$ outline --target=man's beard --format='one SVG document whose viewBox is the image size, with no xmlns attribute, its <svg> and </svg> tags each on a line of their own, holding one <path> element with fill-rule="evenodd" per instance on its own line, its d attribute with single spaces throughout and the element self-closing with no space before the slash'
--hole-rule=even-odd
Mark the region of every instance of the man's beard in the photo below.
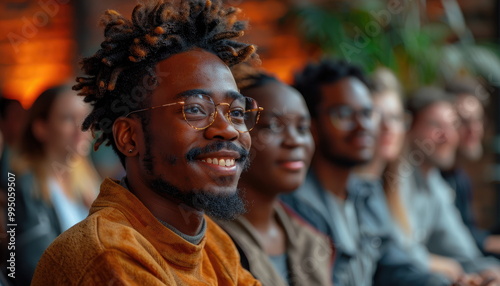
<svg viewBox="0 0 500 286">
<path fill-rule="evenodd" d="M 145 127 L 144 138 L 146 146 L 146 152 L 143 160 L 143 164 L 148 173 L 156 178 L 149 182 L 150 187 L 162 196 L 198 210 L 202 210 L 208 215 L 220 220 L 231 220 L 246 212 L 246 204 L 240 196 L 241 191 L 238 189 L 227 194 L 216 194 L 200 190 L 182 190 L 163 179 L 158 175 L 154 175 L 153 164 L 154 158 L 151 153 L 151 135 L 147 122 L 142 122 Z M 233 142 L 225 141 L 214 142 L 202 148 L 194 148 L 188 151 L 184 158 L 189 162 L 194 162 L 196 157 L 206 153 L 215 152 L 225 149 L 237 151 L 241 157 L 235 161 L 242 166 L 243 171 L 248 168 L 249 162 L 249 151 L 237 146 Z M 167 160 L 171 166 L 175 166 L 180 159 L 171 155 Z"/>
<path fill-rule="evenodd" d="M 453 153 L 454 154 L 442 157 L 432 156 L 433 155 L 427 156 L 427 162 L 428 162 L 434 167 L 438 168 L 442 170 L 449 170 L 453 168 L 456 158 L 455 154 Z"/>
<path fill-rule="evenodd" d="M 470 147 L 462 146 L 458 149 L 460 156 L 468 161 L 475 161 L 480 160 L 483 154 L 483 149 L 482 145 L 480 145 L 478 146 Z"/>
<path fill-rule="evenodd" d="M 150 181 L 151 188 L 161 195 L 178 202 L 198 210 L 203 210 L 208 215 L 217 219 L 226 220 L 231 220 L 246 212 L 245 203 L 241 197 L 239 189 L 228 194 L 216 194 L 200 190 L 183 191 L 164 180 L 160 178 Z"/>
<path fill-rule="evenodd" d="M 327 157 L 330 162 L 337 166 L 345 168 L 352 168 L 366 164 L 370 162 L 370 160 L 358 160 L 350 158 L 349 157 L 337 154 L 333 154 L 329 153 L 331 154 L 327 154 Z"/>
<path fill-rule="evenodd" d="M 324 156 L 328 159 L 328 161 L 337 166 L 345 168 L 352 168 L 369 163 L 370 159 L 366 160 L 360 159 L 354 159 L 349 157 L 342 154 L 335 154 L 335 150 L 334 152 L 330 144 L 322 144 L 322 145 L 318 147 L 320 148 L 323 155 Z"/>
</svg>

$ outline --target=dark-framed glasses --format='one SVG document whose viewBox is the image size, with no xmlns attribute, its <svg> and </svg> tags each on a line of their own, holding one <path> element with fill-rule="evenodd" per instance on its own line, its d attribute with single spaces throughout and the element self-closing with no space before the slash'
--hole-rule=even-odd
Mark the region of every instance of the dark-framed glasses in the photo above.
<svg viewBox="0 0 500 286">
<path fill-rule="evenodd" d="M 337 128 L 341 130 L 349 131 L 355 129 L 357 124 L 356 120 L 363 124 L 370 126 L 377 126 L 380 121 L 380 113 L 376 111 L 372 108 L 364 108 L 355 110 L 349 106 L 344 105 L 332 107 L 328 110 L 328 114 L 333 125 Z"/>
<path fill-rule="evenodd" d="M 196 130 L 202 130 L 207 128 L 213 124 L 218 113 L 218 106 L 227 106 L 227 110 L 223 113 L 226 118 L 234 127 L 238 132 L 243 133 L 251 131 L 255 126 L 258 121 L 260 113 L 264 109 L 258 106 L 257 102 L 253 98 L 243 96 L 237 97 L 230 103 L 223 102 L 216 105 L 210 96 L 203 94 L 196 94 L 194 95 L 186 96 L 183 101 L 165 104 L 133 111 L 127 114 L 125 117 L 135 113 L 165 107 L 172 106 L 178 104 L 182 105 L 182 112 L 184 119 L 188 124 L 190 126 Z"/>
</svg>

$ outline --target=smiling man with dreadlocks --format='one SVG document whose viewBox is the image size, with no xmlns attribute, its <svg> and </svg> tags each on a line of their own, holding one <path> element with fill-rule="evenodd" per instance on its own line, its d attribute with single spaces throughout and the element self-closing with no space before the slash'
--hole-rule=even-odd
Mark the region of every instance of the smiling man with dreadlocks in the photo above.
<svg viewBox="0 0 500 286">
<path fill-rule="evenodd" d="M 237 189 L 238 179 L 247 162 L 251 141 L 248 133 L 256 124 L 261 109 L 254 100 L 240 94 L 228 67 L 251 58 L 256 59 L 254 46 L 232 40 L 243 35 L 244 23 L 236 20 L 237 9 L 223 6 L 220 1 L 158 0 L 153 3 L 137 5 L 130 21 L 111 9 L 105 13 L 102 23 L 105 28 L 105 39 L 96 55 L 83 60 L 83 70 L 87 76 L 78 78 L 74 88 L 94 108 L 83 123 L 83 130 L 90 129 L 98 138 L 95 148 L 104 143 L 112 146 L 126 169 L 126 176 L 120 182 L 108 178 L 102 183 L 100 192 L 86 219 L 61 235 L 45 252 L 36 270 L 32 285 L 201 285 L 261 285 L 241 267 L 238 254 L 230 239 L 207 215 L 220 219 L 231 219 L 244 212 L 245 208 Z"/>
</svg>

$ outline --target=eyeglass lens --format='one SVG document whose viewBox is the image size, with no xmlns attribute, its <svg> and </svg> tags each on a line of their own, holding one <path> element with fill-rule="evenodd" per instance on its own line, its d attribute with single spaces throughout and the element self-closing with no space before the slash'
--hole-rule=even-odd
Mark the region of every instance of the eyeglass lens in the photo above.
<svg viewBox="0 0 500 286">
<path fill-rule="evenodd" d="M 348 106 L 338 106 L 330 110 L 330 116 L 332 123 L 340 129 L 345 130 L 350 130 L 355 128 L 356 122 L 356 118 L 360 121 L 366 124 L 367 123 L 373 125 L 377 124 L 379 119 L 377 112 L 370 108 L 364 108 L 359 110 L 355 110 Z"/>
<path fill-rule="evenodd" d="M 218 105 L 229 105 L 223 103 L 216 105 L 210 97 L 202 94 L 190 96 L 184 100 L 184 103 L 183 111 L 185 119 L 192 127 L 199 129 L 203 129 L 208 127 L 215 121 L 216 109 Z M 225 114 L 226 118 L 231 122 L 235 129 L 241 132 L 246 132 L 252 129 L 256 122 L 258 111 L 257 102 L 251 98 L 245 97 L 238 97 L 231 102 L 228 109 Z"/>
</svg>

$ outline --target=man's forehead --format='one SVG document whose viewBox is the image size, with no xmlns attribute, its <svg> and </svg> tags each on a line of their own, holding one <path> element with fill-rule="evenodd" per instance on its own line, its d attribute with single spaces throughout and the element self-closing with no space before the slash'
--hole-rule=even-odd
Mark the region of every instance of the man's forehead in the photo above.
<svg viewBox="0 0 500 286">
<path fill-rule="evenodd" d="M 420 117 L 423 119 L 429 119 L 446 121 L 450 122 L 455 121 L 458 117 L 458 115 L 452 104 L 449 102 L 443 101 L 439 101 L 434 103 L 423 109 L 420 113 Z"/>
<path fill-rule="evenodd" d="M 162 77 L 167 77 L 176 74 L 180 74 L 184 75 L 201 70 L 221 68 L 229 70 L 229 68 L 216 54 L 197 48 L 176 54 L 175 54 L 157 63 L 156 68 L 157 76 Z"/>
<path fill-rule="evenodd" d="M 338 81 L 321 85 L 320 91 L 321 90 L 323 102 L 329 102 L 347 105 L 372 105 L 372 101 L 368 89 L 364 83 L 358 79 L 354 77 L 346 77 Z"/>
<path fill-rule="evenodd" d="M 193 89 L 189 90 L 183 91 L 177 94 L 176 94 L 174 98 L 178 100 L 184 100 L 187 98 L 198 95 L 206 95 L 210 97 L 214 97 L 214 93 L 211 90 L 207 89 Z M 245 97 L 240 93 L 236 91 L 230 90 L 229 90 L 221 94 L 224 100 L 234 100 L 239 99 L 237 100 L 244 101 Z"/>
<path fill-rule="evenodd" d="M 457 109 L 460 115 L 464 116 L 470 116 L 470 113 L 476 113 L 481 114 L 483 113 L 483 109 L 481 103 L 478 98 L 473 95 L 463 94 L 465 95 L 461 95 L 457 98 L 456 105 Z"/>
<path fill-rule="evenodd" d="M 176 97 L 183 96 L 183 94 L 198 90 L 203 91 L 204 94 L 224 94 L 228 96 L 235 96 L 238 92 L 237 86 L 229 69 L 225 63 L 217 56 L 209 52 L 200 49 L 196 49 L 174 55 L 158 63 L 156 67 L 156 76 L 159 85 L 154 93 L 162 93 L 171 97 Z"/>
</svg>

